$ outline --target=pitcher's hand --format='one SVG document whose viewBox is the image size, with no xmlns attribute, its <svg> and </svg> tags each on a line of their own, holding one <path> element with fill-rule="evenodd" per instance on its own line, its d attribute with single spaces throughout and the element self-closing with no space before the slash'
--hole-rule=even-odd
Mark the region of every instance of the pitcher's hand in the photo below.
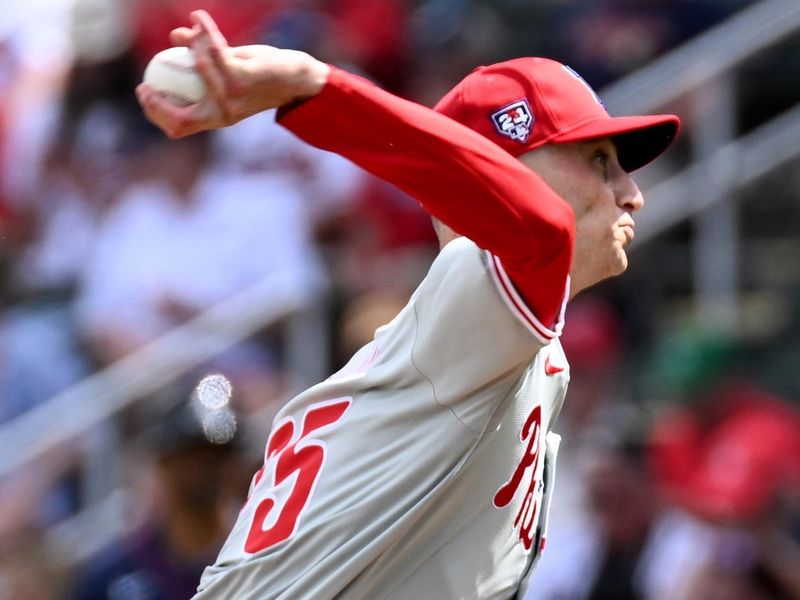
<svg viewBox="0 0 800 600">
<path fill-rule="evenodd" d="M 305 53 L 262 45 L 230 47 L 211 16 L 199 9 L 189 15 L 194 26 L 178 28 L 171 33 L 171 40 L 174 45 L 191 47 L 194 51 L 198 70 L 206 85 L 207 96 L 198 103 L 181 107 L 169 103 L 144 82 L 136 88 L 137 97 L 147 117 L 171 138 L 178 138 L 205 130 L 228 126 L 256 113 L 314 96 L 325 86 L 330 67 Z"/>
</svg>

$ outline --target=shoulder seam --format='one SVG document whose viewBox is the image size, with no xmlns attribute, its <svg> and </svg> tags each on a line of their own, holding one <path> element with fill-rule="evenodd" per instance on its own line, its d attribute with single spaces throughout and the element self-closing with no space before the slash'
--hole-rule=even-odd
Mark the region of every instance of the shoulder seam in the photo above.
<svg viewBox="0 0 800 600">
<path fill-rule="evenodd" d="M 439 401 L 436 394 L 436 390 L 432 380 L 419 368 L 414 358 L 414 352 L 417 344 L 419 331 L 418 322 L 418 317 L 416 304 L 413 305 L 414 325 L 414 339 L 411 346 L 410 353 L 410 361 L 413 367 L 422 378 L 427 381 L 431 391 L 432 398 L 436 405 L 442 408 L 446 408 L 453 418 L 468 430 L 480 435 L 483 432 L 470 426 L 461 419 L 455 412 L 452 407 Z"/>
<path fill-rule="evenodd" d="M 499 258 L 488 250 L 483 250 L 489 263 L 488 267 L 493 281 L 504 302 L 521 323 L 542 343 L 546 345 L 553 339 L 560 336 L 563 327 L 566 302 L 569 295 L 569 279 L 567 279 L 567 287 L 560 311 L 558 321 L 553 329 L 544 326 L 522 299 L 507 274 Z"/>
</svg>

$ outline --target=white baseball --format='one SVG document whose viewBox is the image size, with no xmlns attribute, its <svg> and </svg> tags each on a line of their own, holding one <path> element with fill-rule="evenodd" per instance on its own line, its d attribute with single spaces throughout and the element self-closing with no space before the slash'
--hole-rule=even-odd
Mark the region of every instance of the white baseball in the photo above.
<svg viewBox="0 0 800 600">
<path fill-rule="evenodd" d="M 196 103 L 202 99 L 206 94 L 205 84 L 197 70 L 194 53 L 189 47 L 172 47 L 157 53 L 146 66 L 142 80 L 147 83 L 157 92 L 173 104 L 184 106 Z"/>
</svg>

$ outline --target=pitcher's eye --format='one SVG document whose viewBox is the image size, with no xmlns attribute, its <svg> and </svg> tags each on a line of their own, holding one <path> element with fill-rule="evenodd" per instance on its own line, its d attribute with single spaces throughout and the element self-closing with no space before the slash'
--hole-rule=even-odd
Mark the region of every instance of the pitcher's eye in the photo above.
<svg viewBox="0 0 800 600">
<path fill-rule="evenodd" d="M 603 176 L 604 180 L 608 181 L 609 171 L 609 167 L 610 157 L 608 152 L 605 149 L 599 148 L 592 153 L 592 159 L 593 163 L 597 165 L 600 169 Z"/>
</svg>

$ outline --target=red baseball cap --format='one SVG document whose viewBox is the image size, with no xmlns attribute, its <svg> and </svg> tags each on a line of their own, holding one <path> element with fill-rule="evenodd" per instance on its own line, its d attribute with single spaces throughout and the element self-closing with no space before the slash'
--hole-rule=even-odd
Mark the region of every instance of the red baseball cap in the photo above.
<svg viewBox="0 0 800 600">
<path fill-rule="evenodd" d="M 681 119 L 674 115 L 659 115 L 612 117 L 608 113 L 596 93 L 573 69 L 556 61 L 544 58 L 526 57 L 477 68 L 459 83 L 438 102 L 434 109 L 490 139 L 515 157 L 550 142 L 563 143 L 610 137 L 617 147 L 620 164 L 628 173 L 648 164 L 666 150 L 678 133 Z"/>
<path fill-rule="evenodd" d="M 698 463 L 696 470 L 682 489 L 678 489 L 674 495 L 675 500 L 704 517 L 712 519 L 752 519 L 770 509 L 780 490 L 800 487 L 800 429 L 797 415 L 771 414 L 766 406 L 764 412 L 751 411 L 730 419 L 712 434 L 704 453 L 697 457 Z"/>
</svg>

